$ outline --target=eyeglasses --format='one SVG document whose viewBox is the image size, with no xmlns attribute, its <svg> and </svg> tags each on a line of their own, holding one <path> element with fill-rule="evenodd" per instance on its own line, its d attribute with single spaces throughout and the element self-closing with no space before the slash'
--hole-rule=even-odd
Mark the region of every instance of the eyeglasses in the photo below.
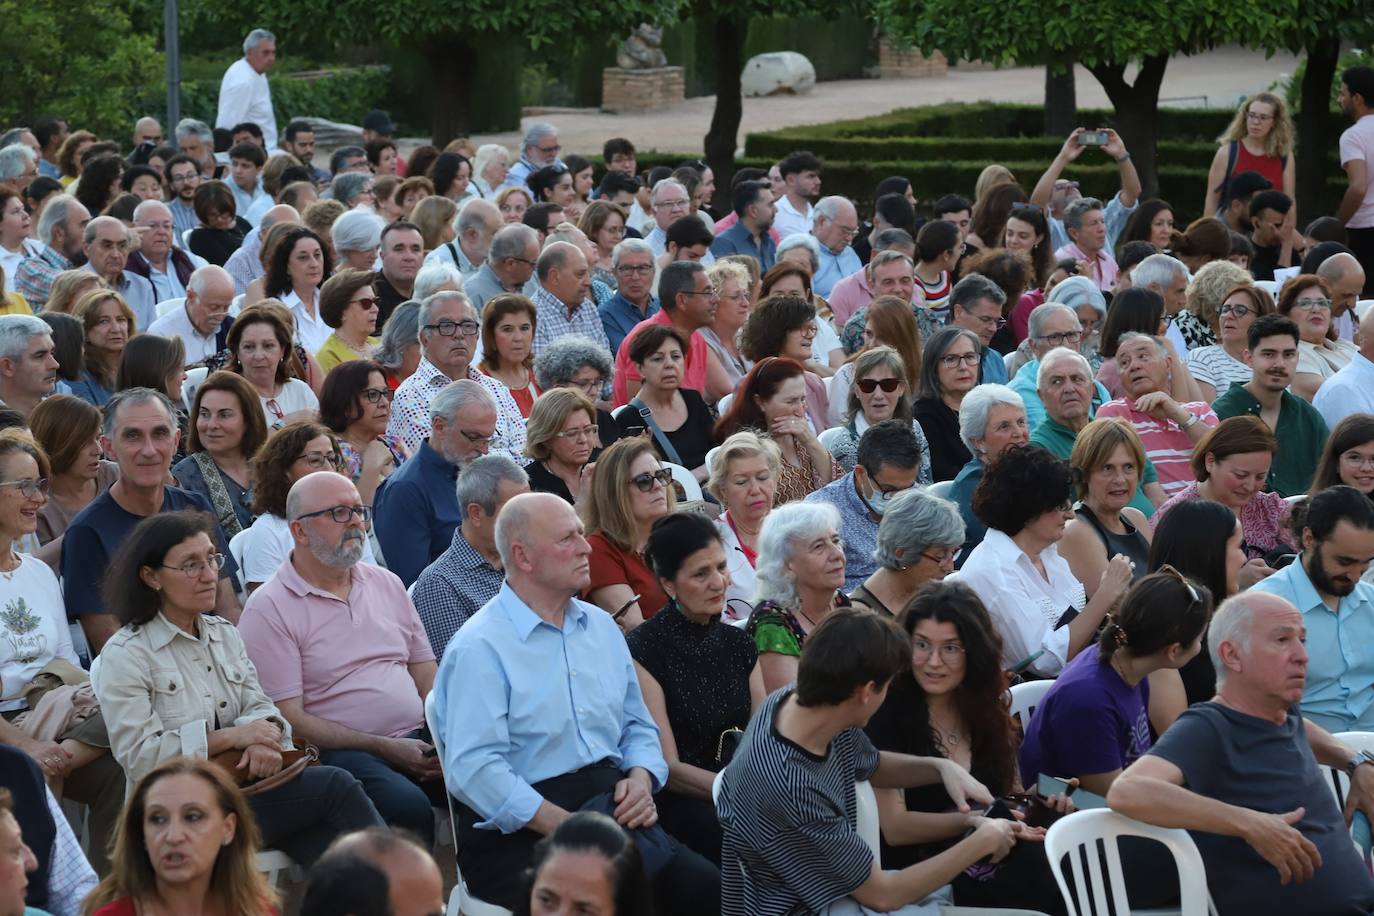
<svg viewBox="0 0 1374 916">
<path fill-rule="evenodd" d="M 1356 452 L 1349 452 L 1342 454 L 1340 460 L 1360 468 L 1374 468 L 1374 455 L 1366 456 L 1360 454 Z"/>
<path fill-rule="evenodd" d="M 302 461 L 313 470 L 321 470 L 328 467 L 337 469 L 340 465 L 339 457 L 333 453 L 324 453 L 312 452 L 303 454 L 295 460 Z"/>
<path fill-rule="evenodd" d="M 844 226 L 837 224 L 833 224 L 836 230 L 837 230 L 846 238 L 851 238 L 858 234 L 859 228 L 856 226 L 852 227 Z"/>
<path fill-rule="evenodd" d="M 863 394 L 871 394 L 879 387 L 886 393 L 893 393 L 904 384 L 904 380 L 896 378 L 878 379 L 865 378 L 856 380 L 855 385 Z"/>
<path fill-rule="evenodd" d="M 674 200 L 670 201 L 663 201 L 653 204 L 653 209 L 657 210 L 661 210 L 665 209 L 670 211 L 685 210 L 689 208 L 690 202 L 686 200 Z"/>
<path fill-rule="evenodd" d="M 375 297 L 365 297 L 351 300 L 350 305 L 360 305 L 364 311 L 368 310 L 374 307 L 379 300 Z"/>
<path fill-rule="evenodd" d="M 1006 319 L 995 316 L 986 316 L 972 315 L 973 318 L 986 327 L 991 327 L 995 329 L 1001 329 L 1008 323 Z"/>
<path fill-rule="evenodd" d="M 574 379 L 569 381 L 569 385 L 590 394 L 594 394 L 599 393 L 603 386 L 604 382 L 602 378 L 598 376 L 596 378 L 580 381 Z"/>
<path fill-rule="evenodd" d="M 165 230 L 170 231 L 173 227 L 173 223 L 169 221 L 160 221 L 156 222 L 145 222 L 137 224 L 138 228 L 152 230 Z"/>
<path fill-rule="evenodd" d="M 642 492 L 647 493 L 653 491 L 655 483 L 666 489 L 672 483 L 672 473 L 670 469 L 665 468 L 655 472 L 645 472 L 631 478 L 630 483 Z"/>
<path fill-rule="evenodd" d="M 1329 311 L 1332 306 L 1331 300 L 1323 298 L 1321 299 L 1301 299 L 1294 302 L 1291 308 L 1297 310 L 1309 311 L 1317 309 Z"/>
<path fill-rule="evenodd" d="M 1082 333 L 1079 331 L 1050 334 L 1035 338 L 1049 343 L 1053 346 L 1061 346 L 1072 343 L 1077 344 L 1081 339 Z"/>
<path fill-rule="evenodd" d="M 1273 115 L 1260 113 L 1253 111 L 1247 111 L 1246 116 L 1247 120 L 1250 120 L 1258 122 L 1265 122 L 1273 120 Z"/>
<path fill-rule="evenodd" d="M 495 434 L 489 435 L 482 435 L 482 434 L 460 429 L 459 432 L 468 442 L 474 445 L 485 445 L 489 446 L 496 438 Z"/>
<path fill-rule="evenodd" d="M 980 354 L 973 352 L 961 354 L 947 354 L 939 358 L 943 368 L 952 369 L 960 365 L 972 367 L 978 365 L 981 359 Z"/>
<path fill-rule="evenodd" d="M 265 405 L 268 411 L 272 413 L 276 420 L 280 420 L 284 419 L 285 413 L 275 398 L 270 398 L 265 401 Z"/>
<path fill-rule="evenodd" d="M 938 653 L 942 661 L 948 664 L 956 664 L 961 663 L 965 660 L 966 652 L 963 646 L 956 643 L 944 643 L 936 646 L 923 639 L 913 639 L 911 644 L 913 660 L 925 661 L 933 654 Z"/>
<path fill-rule="evenodd" d="M 31 478 L 0 482 L 0 488 L 15 488 L 25 499 L 32 499 L 40 497 L 46 498 L 49 492 L 49 480 L 45 478 L 34 479 Z"/>
<path fill-rule="evenodd" d="M 654 269 L 653 265 L 619 265 L 614 269 L 618 274 L 631 275 L 646 276 L 652 273 Z"/>
<path fill-rule="evenodd" d="M 370 403 L 376 404 L 384 400 L 389 401 L 393 399 L 394 393 L 388 388 L 367 388 L 362 393 L 363 397 Z"/>
<path fill-rule="evenodd" d="M 480 328 L 476 321 L 468 319 L 458 322 L 445 319 L 435 324 L 428 324 L 424 326 L 424 330 L 437 330 L 440 335 L 446 337 L 455 337 L 460 330 L 464 337 L 471 337 L 476 335 Z"/>
<path fill-rule="evenodd" d="M 962 550 L 957 548 L 952 550 L 947 551 L 943 554 L 934 554 L 927 552 L 922 552 L 920 556 L 943 568 L 951 568 L 958 558 Z"/>
<path fill-rule="evenodd" d="M 339 505 L 296 516 L 296 520 L 303 520 L 328 514 L 335 523 L 344 524 L 349 522 L 352 516 L 356 515 L 364 525 L 369 524 L 372 516 L 372 507 L 364 505 L 348 506 Z"/>
<path fill-rule="evenodd" d="M 572 440 L 584 438 L 594 438 L 598 435 L 599 431 L 597 426 L 588 425 L 583 427 L 562 431 L 555 434 L 555 437 L 567 440 Z"/>
<path fill-rule="evenodd" d="M 560 152 L 562 148 L 560 143 L 552 146 L 538 146 L 534 147 L 541 153 L 546 154 L 556 154 Z"/>
<path fill-rule="evenodd" d="M 1218 313 L 1220 316 L 1233 315 L 1238 318 L 1243 318 L 1248 316 L 1252 310 L 1250 306 L 1243 304 L 1235 304 L 1227 303 L 1219 306 Z"/>
<path fill-rule="evenodd" d="M 169 566 L 165 564 L 159 564 L 159 568 L 176 569 L 183 573 L 187 578 L 194 579 L 199 577 L 208 567 L 217 572 L 223 569 L 227 559 L 224 554 L 216 553 L 209 555 L 204 561 L 191 561 L 179 566 Z"/>
</svg>

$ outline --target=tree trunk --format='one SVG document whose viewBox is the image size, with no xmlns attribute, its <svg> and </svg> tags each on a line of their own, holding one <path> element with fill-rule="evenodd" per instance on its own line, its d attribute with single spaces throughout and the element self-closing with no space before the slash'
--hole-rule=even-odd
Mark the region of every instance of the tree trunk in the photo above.
<svg viewBox="0 0 1374 916">
<path fill-rule="evenodd" d="M 1158 178 L 1156 151 L 1159 92 L 1168 61 L 1168 56 L 1160 55 L 1144 59 L 1134 85 L 1124 81 L 1125 66 L 1121 64 L 1110 65 L 1100 64 L 1089 68 L 1112 102 L 1115 114 L 1116 128 L 1131 155 L 1142 184 L 1142 197 L 1152 197 L 1158 195 Z"/>
<path fill-rule="evenodd" d="M 455 33 L 428 43 L 424 51 L 432 73 L 431 122 L 431 142 L 440 149 L 454 139 L 468 134 L 470 119 L 470 100 L 479 51 L 476 43 L 465 39 Z"/>
<path fill-rule="evenodd" d="M 1061 72 L 1054 65 L 1046 66 L 1044 97 L 1044 130 L 1047 136 L 1064 137 L 1071 133 L 1077 125 L 1076 98 L 1076 86 L 1073 66 L 1070 61 Z"/>
<path fill-rule="evenodd" d="M 743 50 L 748 22 L 730 15 L 720 15 L 715 19 L 716 83 L 715 104 L 710 128 L 704 139 L 705 157 L 714 174 L 717 191 L 713 203 L 728 209 L 730 205 L 729 195 L 739 128 L 742 118 L 741 78 L 743 63 Z"/>
<path fill-rule="evenodd" d="M 1297 206 L 1300 220 L 1306 213 L 1308 221 L 1315 214 L 1332 212 L 1327 200 L 1326 187 L 1328 153 L 1331 147 L 1330 91 L 1338 64 L 1340 49 L 1339 39 L 1333 38 L 1314 42 L 1306 48 L 1306 68 L 1301 87 L 1300 108 L 1297 115 L 1296 180 Z"/>
</svg>

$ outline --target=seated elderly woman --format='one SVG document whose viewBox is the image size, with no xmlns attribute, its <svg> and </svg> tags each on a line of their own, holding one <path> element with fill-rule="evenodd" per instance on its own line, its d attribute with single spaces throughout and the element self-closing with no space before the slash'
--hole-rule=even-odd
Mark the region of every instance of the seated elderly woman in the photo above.
<svg viewBox="0 0 1374 916">
<path fill-rule="evenodd" d="M 664 608 L 626 637 L 644 700 L 659 730 L 663 755 L 668 765 L 668 782 L 655 798 L 661 824 L 671 835 L 714 863 L 720 860 L 721 829 L 712 800 L 712 782 L 729 761 L 754 708 L 765 698 L 764 684 L 755 644 L 743 630 L 723 622 L 729 577 L 725 548 L 715 525 L 698 513 L 665 515 L 654 524 L 644 553 L 670 600 Z"/>
<path fill-rule="evenodd" d="M 1323 382 L 1348 364 L 1358 351 L 1354 343 L 1339 338 L 1332 320 L 1331 289 L 1328 280 L 1315 274 L 1302 274 L 1290 279 L 1282 289 L 1277 312 L 1292 319 L 1300 329 L 1299 360 L 1291 386 L 1292 392 L 1310 402 Z"/>
<path fill-rule="evenodd" d="M 682 386 L 688 341 L 686 335 L 670 324 L 647 323 L 628 340 L 628 354 L 640 375 L 641 385 L 636 395 L 616 418 L 623 436 L 647 434 L 661 459 L 686 468 L 701 482 L 708 476 L 704 458 L 712 445 L 713 414 L 699 391 Z"/>
<path fill-rule="evenodd" d="M 380 341 L 374 336 L 379 308 L 373 285 L 375 275 L 369 270 L 343 269 L 324 282 L 320 292 L 319 308 L 321 320 L 334 330 L 314 353 L 321 370 L 326 376 L 337 365 L 345 361 L 371 359 Z"/>
<path fill-rule="evenodd" d="M 795 295 L 814 305 L 817 313 L 813 321 L 816 332 L 813 361 L 819 374 L 826 377 L 844 361 L 845 354 L 826 300 L 813 293 L 809 264 L 799 263 L 802 248 L 792 248 L 795 258 L 791 259 L 782 257 L 760 278 L 760 301 L 771 296 Z M 804 237 L 815 241 L 811 235 Z"/>
<path fill-rule="evenodd" d="M 976 333 L 960 327 L 946 327 L 939 330 L 927 341 L 922 357 L 921 388 L 912 408 L 913 414 L 930 445 L 932 477 L 937 481 L 952 480 L 968 462 L 971 456 L 959 433 L 959 417 L 962 401 L 979 383 L 979 363 L 982 346 Z"/>
<path fill-rule="evenodd" d="M 300 360 L 302 352 L 293 342 L 290 314 L 277 300 L 266 300 L 242 310 L 231 326 L 226 339 L 228 348 L 226 368 L 243 376 L 255 389 L 268 426 L 273 429 L 297 417 L 311 415 L 318 409 L 318 398 L 311 385 L 301 378 L 309 372 Z"/>
<path fill-rule="evenodd" d="M 817 337 L 814 319 L 816 314 L 814 306 L 801 297 L 788 294 L 764 298 L 751 313 L 740 334 L 740 353 L 756 364 L 770 357 L 785 358 L 805 367 L 806 411 L 812 430 L 817 434 L 827 428 L 828 400 L 825 383 L 814 370 L 813 344 Z"/>
<path fill-rule="evenodd" d="M 533 362 L 533 345 L 537 323 L 537 309 L 532 301 L 520 294 L 502 294 L 489 299 L 482 309 L 481 332 L 482 355 L 477 367 L 480 372 L 495 379 L 507 388 L 524 418 L 528 418 L 540 391 L 530 367 Z"/>
<path fill-rule="evenodd" d="M 807 637 L 838 607 L 847 607 L 851 603 L 844 593 L 845 557 L 839 514 L 832 504 L 821 502 L 796 502 L 777 507 L 765 521 L 760 535 L 756 576 L 755 607 L 746 627 L 757 648 L 767 693 L 796 681 L 797 665 Z"/>
<path fill-rule="evenodd" d="M 965 525 L 965 539 L 956 561 L 956 566 L 962 566 L 973 550 L 983 539 L 987 527 L 972 509 L 973 495 L 983 476 L 986 467 L 1014 446 L 1025 445 L 1029 440 L 1024 406 L 1021 397 L 1007 386 L 986 384 L 976 387 L 962 403 L 959 414 L 960 436 L 973 457 L 961 468 L 949 490 L 948 498 L 958 506 Z"/>
<path fill-rule="evenodd" d="M 729 408 L 715 425 L 715 437 L 719 442 L 742 430 L 748 429 L 771 438 L 780 450 L 782 461 L 774 503 L 778 505 L 800 499 L 844 474 L 842 469 L 820 442 L 808 418 L 808 395 L 805 383 L 805 371 L 798 362 L 784 358 L 764 359 L 754 366 L 738 387 Z"/>
<path fill-rule="evenodd" d="M 901 358 L 904 365 L 907 395 L 914 399 L 920 388 L 920 378 L 922 366 L 921 336 L 910 301 L 900 296 L 884 295 L 876 298 L 855 317 L 856 322 L 862 317 L 856 356 L 866 350 L 884 346 L 894 349 Z M 828 418 L 830 426 L 844 425 L 849 391 L 854 377 L 854 358 L 850 358 L 827 383 L 830 412 Z"/>
<path fill-rule="evenodd" d="M 598 401 L 606 384 L 613 372 L 613 358 L 609 351 L 592 339 L 577 335 L 564 335 L 549 343 L 535 359 L 532 369 L 537 386 L 545 392 L 558 388 L 570 388 L 582 392 L 589 400 Z M 620 438 L 620 427 L 610 412 L 597 407 L 597 421 L 600 447 L 608 446 Z"/>
<path fill-rule="evenodd" d="M 770 439 L 745 430 L 728 437 L 713 453 L 707 487 L 725 510 L 715 522 L 724 542 L 730 576 L 724 617 L 731 622 L 741 622 L 750 616 L 756 581 L 755 570 L 761 529 L 773 506 L 782 461 L 778 446 Z"/>
<path fill-rule="evenodd" d="M 1103 345 L 1107 312 L 1105 297 L 1091 278 L 1079 276 L 1068 278 L 1054 286 L 1044 302 L 1063 305 L 1072 310 L 1079 323 L 1079 338 L 1075 346 L 1087 358 L 1095 373 L 1104 363 Z M 1030 333 L 1029 313 L 1027 319 L 1028 335 L 1005 360 L 1009 377 L 1014 378 L 1023 366 L 1036 358 L 1037 342 Z"/>
<path fill-rule="evenodd" d="M 275 775 L 283 766 L 282 751 L 292 749 L 290 724 L 263 691 L 236 627 L 213 614 L 215 582 L 226 557 L 216 551 L 212 520 L 206 514 L 184 511 L 154 515 L 137 524 L 113 559 L 105 577 L 106 605 L 124 626 L 105 644 L 94 685 L 108 724 L 112 751 L 132 785 L 173 757 L 228 757 L 224 765 L 236 780 L 249 782 Z M 376 810 L 353 775 L 334 767 L 313 765 L 287 783 L 251 796 L 250 802 L 265 844 L 283 851 L 305 866 L 319 857 L 338 834 L 381 823 Z"/>
<path fill-rule="evenodd" d="M 916 485 L 925 486 L 933 482 L 929 444 L 921 425 L 913 418 L 910 394 L 906 387 L 906 370 L 900 355 L 890 347 L 881 346 L 866 350 L 853 361 L 853 379 L 848 393 L 846 418 L 843 426 L 835 427 L 823 437 L 823 443 L 845 472 L 853 471 L 857 458 L 857 444 L 864 431 L 874 424 L 893 419 L 909 422 L 921 449 L 921 465 Z"/>
<path fill-rule="evenodd" d="M 753 307 L 752 284 L 747 269 L 739 264 L 720 259 L 708 269 L 708 276 L 720 302 L 712 324 L 697 331 L 704 339 L 724 369 L 732 385 L 736 385 L 748 371 L 752 363 L 740 352 L 738 340 L 741 331 Z"/>
<path fill-rule="evenodd" d="M 599 451 L 596 407 L 592 401 L 580 391 L 570 388 L 556 388 L 541 395 L 536 401 L 528 419 L 525 453 L 532 461 L 526 467 L 531 491 L 554 493 L 575 506 L 587 488 L 593 468 L 591 462 Z"/>
<path fill-rule="evenodd" d="M 1229 291 L 1240 285 L 1253 285 L 1253 278 L 1249 272 L 1225 259 L 1220 259 L 1206 264 L 1196 271 L 1187 283 L 1185 307 L 1174 315 L 1174 330 L 1181 336 L 1189 351 L 1218 343 L 1219 307 Z M 1136 271 L 1134 282 L 1135 286 L 1148 286 L 1144 279 L 1150 277 L 1148 259 Z M 1171 292 L 1163 283 L 1157 283 L 1152 286 L 1167 298 Z"/>
<path fill-rule="evenodd" d="M 972 511 L 988 528 L 981 543 L 973 550 L 956 576 L 982 598 L 1003 640 L 1003 666 L 1009 671 L 1053 677 L 1092 641 L 1107 612 L 1112 609 L 1131 581 L 1130 561 L 1119 555 L 1112 557 L 1091 600 L 1057 549 L 1067 522 L 1074 517 L 1071 505 L 1073 475 L 1069 464 L 1036 445 L 1011 448 L 988 466 L 973 495 Z"/>
<path fill-rule="evenodd" d="M 1276 554 L 1297 552 L 1293 536 L 1288 529 L 1289 503 L 1277 493 L 1263 490 L 1278 443 L 1266 424 L 1258 416 L 1244 415 L 1224 420 L 1204 437 L 1193 450 L 1190 464 L 1195 480 L 1160 506 L 1152 520 L 1155 527 L 1180 503 L 1198 500 L 1210 500 L 1226 505 L 1239 519 L 1244 535 L 1243 548 L 1248 560 L 1240 574 L 1241 588 L 1247 588 L 1273 571 L 1265 560 Z"/>
<path fill-rule="evenodd" d="M 420 304 L 414 300 L 409 300 L 398 305 L 392 312 L 383 328 L 376 354 L 376 360 L 381 367 L 387 387 L 394 393 L 401 383 L 413 373 L 419 364 L 421 353 L 418 341 L 418 316 Z M 420 276 L 426 272 L 424 268 L 417 276 L 417 290 Z"/>
<path fill-rule="evenodd" d="M 956 505 L 921 490 L 913 489 L 899 494 L 889 502 L 878 528 L 875 557 L 879 568 L 849 594 L 850 601 L 897 618 L 924 583 L 941 580 L 954 571 L 954 562 L 964 541 L 964 525 Z"/>
<path fill-rule="evenodd" d="M 370 272 L 374 269 L 380 245 L 380 236 L 384 223 L 376 214 L 366 209 L 360 208 L 345 213 L 332 223 L 330 235 L 338 262 L 337 269 L 350 269 Z"/>
<path fill-rule="evenodd" d="M 626 633 L 650 618 L 668 603 L 668 596 L 645 561 L 643 552 L 654 522 L 674 510 L 675 500 L 671 471 L 661 467 L 648 440 L 636 436 L 615 442 L 599 456 L 580 508 L 591 550 L 589 558 L 590 581 L 582 597 L 609 612 Z"/>
</svg>

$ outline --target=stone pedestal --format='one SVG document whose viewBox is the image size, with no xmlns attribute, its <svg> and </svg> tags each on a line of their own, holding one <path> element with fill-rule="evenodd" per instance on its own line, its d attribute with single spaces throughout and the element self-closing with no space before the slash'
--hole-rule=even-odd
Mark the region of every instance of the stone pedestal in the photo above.
<svg viewBox="0 0 1374 916">
<path fill-rule="evenodd" d="M 946 57 L 938 51 L 928 58 L 915 48 L 901 49 L 895 47 L 885 38 L 879 38 L 879 76 L 884 79 L 903 79 L 947 76 L 948 65 Z"/>
<path fill-rule="evenodd" d="M 685 98 L 685 83 L 684 68 L 677 66 L 670 66 L 662 68 L 642 69 L 604 68 L 603 73 L 603 84 L 601 110 L 610 113 L 639 113 L 659 110 L 682 103 Z"/>
</svg>

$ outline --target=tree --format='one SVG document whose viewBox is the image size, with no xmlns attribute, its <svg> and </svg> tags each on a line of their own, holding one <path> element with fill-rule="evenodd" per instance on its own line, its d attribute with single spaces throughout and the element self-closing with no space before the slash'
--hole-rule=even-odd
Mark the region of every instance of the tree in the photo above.
<svg viewBox="0 0 1374 916">
<path fill-rule="evenodd" d="M 157 77 L 163 65 L 149 37 L 133 33 L 125 7 L 119 0 L 43 0 L 37 3 L 18 0 L 0 0 L 0 18 L 7 26 L 0 34 L 0 60 L 4 60 L 3 75 L 4 94 L 0 95 L 0 125 L 29 124 L 46 114 L 66 118 L 71 124 L 107 135 L 123 135 L 133 124 L 135 93 L 129 88 L 141 86 Z"/>
<path fill-rule="evenodd" d="M 1157 191 L 1156 139 L 1159 90 L 1171 55 L 1188 54 L 1231 42 L 1274 48 L 1293 11 L 1291 0 L 1172 0 L 1166 3 L 1140 3 L 1133 0 L 1067 0 L 1049 5 L 1037 0 L 873 0 L 881 23 L 890 38 L 910 40 L 928 54 L 937 48 L 953 59 L 979 59 L 999 63 L 1052 64 L 1075 60 L 1093 74 L 1108 95 L 1115 112 L 1115 125 L 1135 160 L 1147 195 Z M 1128 68 L 1136 67 L 1135 81 L 1128 81 Z"/>
</svg>

